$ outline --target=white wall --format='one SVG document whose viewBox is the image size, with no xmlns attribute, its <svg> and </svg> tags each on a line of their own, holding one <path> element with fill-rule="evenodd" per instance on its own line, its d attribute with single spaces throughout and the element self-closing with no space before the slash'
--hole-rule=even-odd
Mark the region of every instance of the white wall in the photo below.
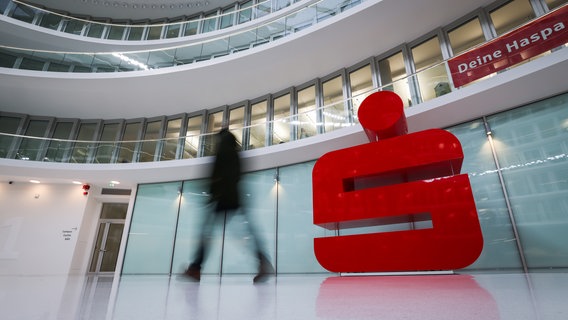
<svg viewBox="0 0 568 320">
<path fill-rule="evenodd" d="M 50 184 L 36 184 L 17 182 L 10 184 L 3 181 L 0 185 L 0 275 L 60 275 L 69 274 L 81 227 L 88 203 L 88 199 L 92 194 L 85 196 L 80 185 Z"/>
</svg>

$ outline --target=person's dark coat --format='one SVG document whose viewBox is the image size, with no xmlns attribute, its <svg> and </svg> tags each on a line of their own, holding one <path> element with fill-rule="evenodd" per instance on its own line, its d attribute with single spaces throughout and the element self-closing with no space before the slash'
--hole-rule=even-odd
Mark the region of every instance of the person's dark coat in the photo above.
<svg viewBox="0 0 568 320">
<path fill-rule="evenodd" d="M 233 134 L 224 128 L 217 135 L 218 140 L 215 159 L 211 176 L 211 183 L 210 190 L 212 201 L 216 202 L 216 211 L 221 212 L 227 210 L 232 210 L 240 208 L 240 201 L 239 182 L 241 173 L 240 162 L 237 146 L 237 141 Z"/>
</svg>

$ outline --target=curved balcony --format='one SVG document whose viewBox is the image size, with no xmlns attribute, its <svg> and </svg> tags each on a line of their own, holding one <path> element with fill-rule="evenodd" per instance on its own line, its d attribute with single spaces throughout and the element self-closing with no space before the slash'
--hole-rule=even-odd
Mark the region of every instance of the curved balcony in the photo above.
<svg viewBox="0 0 568 320">
<path fill-rule="evenodd" d="M 357 111 L 360 104 L 368 95 L 381 90 L 394 91 L 404 99 L 421 84 L 446 83 L 451 81 L 448 75 L 438 71 L 449 69 L 447 60 L 415 73 L 379 87 L 374 87 L 357 92 L 346 99 L 336 101 L 319 108 L 313 106 L 306 112 L 299 112 L 290 116 L 273 116 L 274 120 L 266 121 L 255 119 L 249 120 L 250 125 L 243 125 L 243 119 L 239 122 L 232 119 L 217 119 L 207 127 L 211 119 L 203 117 L 202 122 L 187 126 L 187 132 L 191 134 L 181 136 L 177 133 L 165 134 L 170 137 L 136 140 L 97 140 L 63 139 L 4 133 L 0 132 L 0 158 L 30 161 L 97 164 L 157 162 L 207 157 L 214 153 L 214 134 L 222 127 L 228 125 L 229 130 L 236 136 L 242 151 L 251 150 L 283 144 L 333 132 L 340 129 L 359 125 Z M 447 105 L 449 101 L 438 101 L 444 99 L 446 94 L 467 91 L 470 86 L 464 86 L 441 92 L 433 98 L 420 104 L 405 106 L 407 116 L 429 111 L 431 105 Z M 548 69 L 555 65 L 562 66 L 557 70 L 563 70 L 567 62 L 563 45 L 554 51 L 554 57 Z M 474 117 L 483 112 L 484 108 L 480 107 L 476 110 L 454 110 L 449 113 L 460 113 L 465 117 Z M 495 73 L 477 81 L 473 84 L 486 82 L 497 74 Z M 428 127 L 448 125 L 448 123 L 432 121 Z M 552 51 L 538 56 L 534 62 L 551 55 Z M 548 88 L 555 93 L 561 93 L 559 89 L 551 84 Z M 518 64 L 504 70 L 505 74 L 513 69 L 526 64 Z M 538 73 L 538 63 L 536 69 L 524 74 Z M 453 102 L 460 99 L 459 95 L 453 95 Z M 509 100 L 512 104 L 516 99 L 511 96 Z M 413 129 L 418 129 L 422 125 L 416 124 Z"/>
<path fill-rule="evenodd" d="M 100 17 L 88 18 L 82 18 L 65 13 L 43 8 L 16 0 L 8 0 L 0 4 L 0 13 L 17 20 L 51 30 L 74 35 L 98 39 L 129 41 L 140 41 L 179 38 L 224 29 L 249 22 L 266 16 L 293 5 L 295 2 L 276 2 L 272 0 L 237 2 L 233 5 L 212 10 L 205 13 L 201 12 L 187 16 L 183 16 L 170 19 L 146 20 L 135 21 L 116 20 Z"/>
<path fill-rule="evenodd" d="M 0 67 L 42 71 L 67 72 L 119 72 L 134 71 L 163 68 L 194 63 L 228 55 L 269 43 L 292 34 L 335 15 L 363 1 L 358 0 L 321 0 L 313 3 L 308 2 L 283 16 L 276 15 L 262 21 L 262 24 L 241 28 L 235 32 L 215 34 L 215 36 L 199 39 L 188 44 L 166 47 L 162 44 L 160 49 L 120 52 L 71 52 L 32 50 L 13 47 L 4 45 L 0 46 Z"/>
</svg>

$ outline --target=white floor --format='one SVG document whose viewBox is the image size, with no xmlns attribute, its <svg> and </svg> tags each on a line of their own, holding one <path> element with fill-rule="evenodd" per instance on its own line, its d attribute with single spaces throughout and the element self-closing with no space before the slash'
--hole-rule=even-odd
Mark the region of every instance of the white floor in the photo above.
<svg viewBox="0 0 568 320">
<path fill-rule="evenodd" d="M 264 320 L 277 319 L 417 319 L 424 320 L 511 319 L 568 320 L 568 273 L 534 273 L 529 275 L 512 274 L 365 276 L 307 275 L 279 276 L 261 284 L 252 285 L 252 276 L 204 277 L 200 283 L 191 282 L 181 276 L 124 276 L 120 277 L 42 276 L 0 276 L 0 320 L 55 319 L 59 320 L 92 319 L 134 319 L 138 320 L 179 319 L 260 319 Z"/>
</svg>

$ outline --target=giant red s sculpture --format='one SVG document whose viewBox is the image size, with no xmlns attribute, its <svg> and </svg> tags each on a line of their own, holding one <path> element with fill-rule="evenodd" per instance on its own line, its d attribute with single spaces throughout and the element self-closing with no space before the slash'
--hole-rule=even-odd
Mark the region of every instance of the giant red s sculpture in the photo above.
<svg viewBox="0 0 568 320">
<path fill-rule="evenodd" d="M 483 239 L 468 176 L 460 173 L 463 159 L 461 144 L 455 136 L 445 130 L 433 129 L 407 134 L 407 126 L 402 102 L 399 96 L 389 91 L 381 91 L 368 96 L 359 107 L 358 116 L 370 143 L 330 152 L 318 159 L 312 171 L 313 191 L 313 224 L 332 230 L 360 227 L 378 227 L 375 232 L 314 238 L 314 249 L 316 258 L 323 267 L 333 272 L 368 272 L 450 270 L 463 268 L 473 263 L 480 255 L 483 245 Z M 383 226 L 393 224 L 427 227 L 394 231 Z"/>
</svg>

